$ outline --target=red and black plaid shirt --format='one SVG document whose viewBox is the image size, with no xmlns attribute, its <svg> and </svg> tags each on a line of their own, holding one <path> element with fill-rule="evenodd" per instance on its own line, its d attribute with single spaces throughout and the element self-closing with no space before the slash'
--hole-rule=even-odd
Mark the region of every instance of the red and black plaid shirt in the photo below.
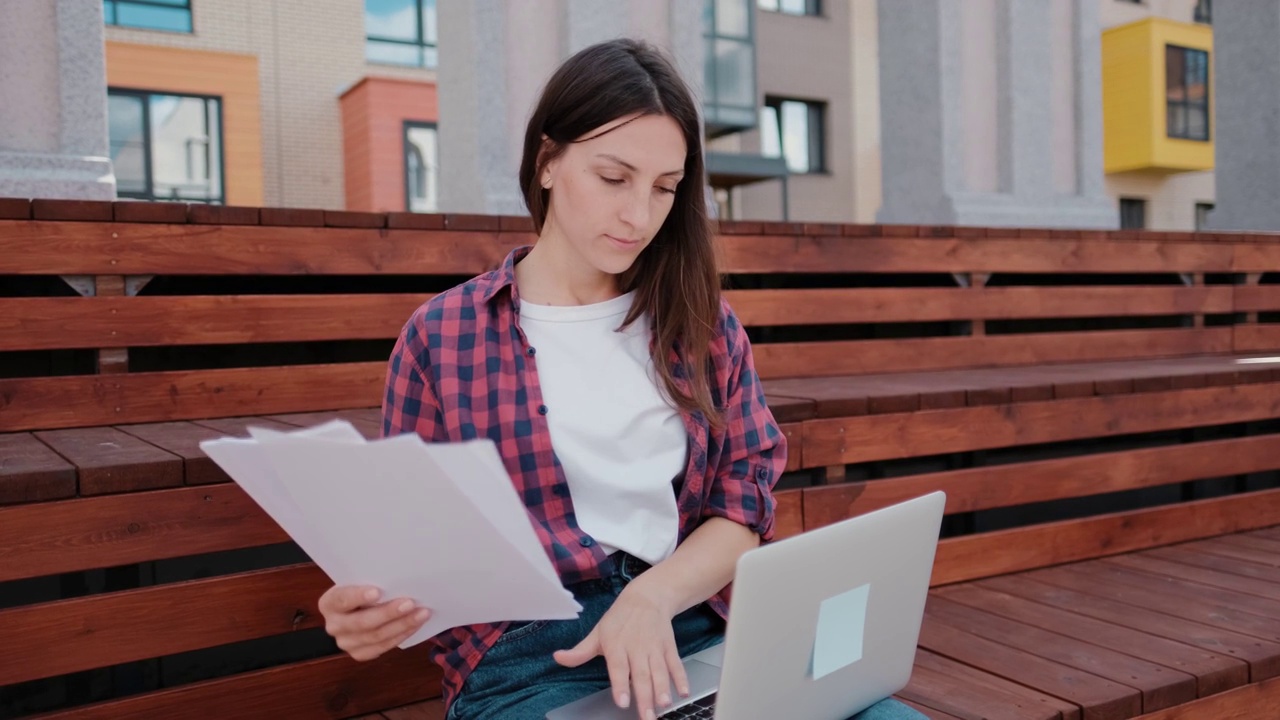
<svg viewBox="0 0 1280 720">
<path fill-rule="evenodd" d="M 576 523 L 564 473 L 555 456 L 545 415 L 556 410 L 545 406 L 536 373 L 536 349 L 530 346 L 519 325 L 520 302 L 513 269 L 530 248 L 513 250 L 500 270 L 484 274 L 429 300 L 408 320 L 390 357 L 383 408 L 383 436 L 415 432 L 428 441 L 459 441 L 487 437 L 494 441 L 535 528 L 564 585 L 608 575 L 614 563 Z M 681 543 L 707 517 L 725 517 L 753 529 L 766 541 L 772 539 L 775 505 L 772 490 L 786 463 L 786 442 L 765 402 L 745 330 L 727 304 L 723 305 L 711 347 L 713 400 L 725 413 L 725 429 L 713 432 L 702 413 L 681 413 L 690 438 L 687 466 L 677 485 Z M 450 705 L 466 678 L 509 623 L 493 623 L 454 628 L 430 639 L 432 660 L 443 667 L 444 701 Z M 728 607 L 727 588 L 708 600 L 710 606 L 725 618 Z M 669 353 L 677 380 L 687 376 L 678 351 Z"/>
</svg>

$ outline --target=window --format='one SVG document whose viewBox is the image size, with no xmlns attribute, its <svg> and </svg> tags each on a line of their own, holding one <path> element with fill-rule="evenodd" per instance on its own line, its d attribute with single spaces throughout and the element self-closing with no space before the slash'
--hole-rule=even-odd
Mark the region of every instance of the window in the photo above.
<svg viewBox="0 0 1280 720">
<path fill-rule="evenodd" d="M 793 15 L 821 16 L 821 0 L 758 0 L 759 9 L 767 11 Z"/>
<path fill-rule="evenodd" d="M 1205 141 L 1210 139 L 1208 94 L 1209 82 L 1208 52 L 1201 50 L 1196 50 L 1167 44 L 1166 51 L 1167 136 L 1171 138 Z"/>
<path fill-rule="evenodd" d="M 406 122 L 404 126 L 404 139 L 406 207 L 410 212 L 438 212 L 438 166 L 437 133 L 435 123 Z"/>
<path fill-rule="evenodd" d="M 436 0 L 365 0 L 366 58 L 371 62 L 429 68 L 436 68 L 438 60 Z"/>
<path fill-rule="evenodd" d="M 1135 198 L 1120 198 L 1120 229 L 1146 229 L 1146 200 Z"/>
<path fill-rule="evenodd" d="M 149 200 L 199 201 L 220 204 L 224 202 L 221 102 L 219 98 L 152 93 L 111 88 L 108 93 L 109 148 L 117 180 L 117 192 L 120 197 Z"/>
<path fill-rule="evenodd" d="M 1211 0 L 1198 0 L 1193 12 L 1193 21 L 1206 24 L 1212 24 L 1212 4 Z"/>
<path fill-rule="evenodd" d="M 110 25 L 159 30 L 165 30 L 189 33 L 193 32 L 191 4 L 190 0 L 104 0 L 105 24 Z"/>
<path fill-rule="evenodd" d="M 1200 231 L 1208 228 L 1208 218 L 1210 213 L 1214 208 L 1214 203 L 1200 202 L 1195 203 L 1195 230 Z"/>
<path fill-rule="evenodd" d="M 705 78 L 706 83 L 705 111 L 708 134 L 714 136 L 755 127 L 757 118 L 756 59 L 754 40 L 754 14 L 751 0 L 705 0 L 704 9 L 706 53 Z"/>
<path fill-rule="evenodd" d="M 824 126 L 825 104 L 788 99 L 768 98 L 765 105 L 761 110 L 761 154 L 767 157 L 785 157 L 789 172 L 800 174 L 825 172 L 826 168 L 825 161 L 825 133 Z"/>
</svg>

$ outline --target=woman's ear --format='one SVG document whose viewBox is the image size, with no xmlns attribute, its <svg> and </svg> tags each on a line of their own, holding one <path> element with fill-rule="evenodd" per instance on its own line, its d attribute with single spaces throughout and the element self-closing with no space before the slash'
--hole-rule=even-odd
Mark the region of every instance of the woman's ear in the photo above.
<svg viewBox="0 0 1280 720">
<path fill-rule="evenodd" d="M 539 161 L 538 165 L 540 168 L 538 181 L 542 188 L 549 190 L 552 186 L 556 168 L 558 165 L 559 157 L 547 160 L 553 153 L 555 146 L 554 142 L 544 134 L 542 137 L 542 144 L 539 153 Z"/>
</svg>

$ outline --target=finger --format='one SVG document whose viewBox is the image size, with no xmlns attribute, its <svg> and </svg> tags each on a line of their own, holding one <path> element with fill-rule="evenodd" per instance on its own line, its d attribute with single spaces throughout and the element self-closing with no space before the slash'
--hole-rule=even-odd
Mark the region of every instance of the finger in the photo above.
<svg viewBox="0 0 1280 720">
<path fill-rule="evenodd" d="M 653 676 L 647 656 L 638 656 L 630 659 L 631 681 L 636 707 L 640 717 L 646 720 L 651 720 L 655 717 L 654 706 L 654 692 Z"/>
<path fill-rule="evenodd" d="M 619 708 L 629 708 L 631 703 L 630 687 L 630 669 L 627 655 L 623 652 L 615 652 L 606 656 L 606 664 L 615 703 Z"/>
<path fill-rule="evenodd" d="M 678 649 L 673 642 L 668 644 L 666 653 L 667 665 L 671 673 L 672 681 L 675 687 L 675 691 L 682 697 L 688 697 L 690 694 L 689 682 L 684 664 L 679 655 Z"/>
<path fill-rule="evenodd" d="M 418 608 L 411 613 L 384 625 L 371 633 L 371 640 L 370 644 L 381 645 L 394 638 L 411 635 L 415 632 L 429 619 L 431 612 L 426 608 Z"/>
<path fill-rule="evenodd" d="M 351 655 L 355 659 L 363 661 L 377 658 L 393 648 L 398 646 L 414 634 L 421 627 L 421 623 L 416 623 L 393 636 L 374 646 L 364 646 Z"/>
<path fill-rule="evenodd" d="M 352 639 L 359 644 L 368 644 L 374 641 L 372 634 L 387 624 L 409 615 L 415 610 L 416 604 L 405 597 L 373 606 L 327 617 L 326 628 L 330 635 L 337 637 L 341 635 L 353 636 Z"/>
<path fill-rule="evenodd" d="M 650 656 L 649 665 L 652 678 L 653 697 L 656 709 L 660 711 L 664 710 L 672 704 L 671 691 L 671 681 L 665 654 L 656 653 Z"/>
<path fill-rule="evenodd" d="M 599 635 L 597 631 L 593 630 L 577 645 L 570 649 L 557 651 L 552 655 L 557 663 L 566 667 L 578 667 L 601 653 L 599 642 Z"/>
<path fill-rule="evenodd" d="M 326 616 L 332 613 L 346 613 L 374 603 L 380 595 L 378 588 L 371 586 L 341 586 L 335 585 L 327 590 L 320 598 L 318 604 L 318 609 Z"/>
</svg>

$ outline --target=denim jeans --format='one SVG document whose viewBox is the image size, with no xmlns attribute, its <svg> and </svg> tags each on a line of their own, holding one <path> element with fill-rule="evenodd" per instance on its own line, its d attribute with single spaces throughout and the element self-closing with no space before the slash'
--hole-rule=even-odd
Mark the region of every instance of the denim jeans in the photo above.
<svg viewBox="0 0 1280 720">
<path fill-rule="evenodd" d="M 574 647 L 593 629 L 628 582 L 649 566 L 634 557 L 620 555 L 619 569 L 612 576 L 580 583 L 569 588 L 584 609 L 577 619 L 558 621 L 535 621 L 512 626 L 485 655 L 475 670 L 468 676 L 447 715 L 447 720 L 542 720 L 549 710 L 610 687 L 606 664 L 599 655 L 578 668 L 565 668 L 554 661 L 553 652 Z M 673 628 L 680 655 L 685 656 L 723 642 L 724 621 L 704 603 L 682 613 L 673 619 Z M 922 720 L 924 716 L 902 704 L 890 699 L 867 709 L 850 720 Z"/>
</svg>

